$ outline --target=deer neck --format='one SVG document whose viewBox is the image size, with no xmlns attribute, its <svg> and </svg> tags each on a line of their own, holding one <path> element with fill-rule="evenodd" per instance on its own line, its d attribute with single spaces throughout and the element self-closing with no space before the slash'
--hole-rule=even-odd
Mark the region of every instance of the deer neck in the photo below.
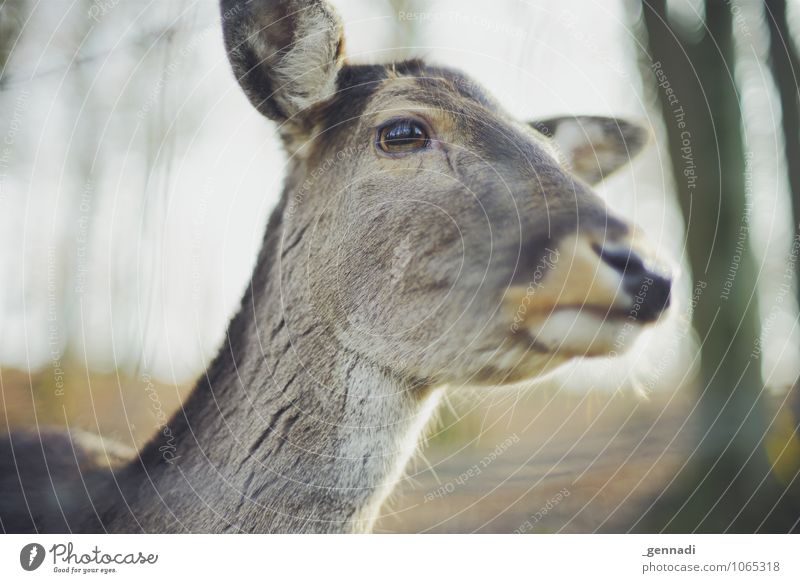
<svg viewBox="0 0 800 583">
<path fill-rule="evenodd" d="M 313 317 L 303 291 L 286 297 L 286 266 L 303 245 L 292 237 L 303 237 L 303 228 L 284 233 L 274 216 L 252 280 L 239 312 L 230 325 L 222 350 L 181 410 L 154 439 L 131 468 L 145 484 L 129 495 L 131 512 L 143 529 L 150 531 L 353 532 L 370 530 L 380 505 L 400 476 L 436 403 L 439 392 L 396 374 L 341 346 L 336 333 Z M 131 519 L 120 516 L 117 524 Z"/>
</svg>

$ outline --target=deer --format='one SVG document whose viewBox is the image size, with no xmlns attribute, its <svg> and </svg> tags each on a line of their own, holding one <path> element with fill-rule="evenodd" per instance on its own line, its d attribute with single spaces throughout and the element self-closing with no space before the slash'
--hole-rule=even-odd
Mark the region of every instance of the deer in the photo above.
<svg viewBox="0 0 800 583">
<path fill-rule="evenodd" d="M 342 21 L 333 7 L 323 0 L 221 0 L 223 38 L 233 75 L 253 107 L 276 126 L 288 159 L 283 193 L 269 219 L 254 270 L 219 351 L 179 410 L 153 439 L 131 458 L 120 459 L 96 438 L 73 430 L 20 431 L 8 434 L 0 445 L 0 519 L 6 532 L 291 533 L 370 533 L 382 506 L 401 477 L 445 391 L 484 390 L 544 378 L 569 362 L 617 353 L 669 313 L 673 273 L 639 229 L 614 213 L 592 188 L 646 147 L 650 130 L 635 121 L 588 115 L 521 121 L 508 114 L 481 85 L 455 69 L 415 59 L 379 64 L 350 63 L 345 57 Z"/>
</svg>

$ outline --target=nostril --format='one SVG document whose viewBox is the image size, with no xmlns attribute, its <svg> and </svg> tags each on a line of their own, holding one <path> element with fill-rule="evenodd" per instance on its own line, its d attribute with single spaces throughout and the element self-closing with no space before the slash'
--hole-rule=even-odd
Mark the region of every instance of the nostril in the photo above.
<svg viewBox="0 0 800 583">
<path fill-rule="evenodd" d="M 631 249 L 627 247 L 607 247 L 596 244 L 593 244 L 593 249 L 602 259 L 607 264 L 612 267 L 620 273 L 629 276 L 637 276 L 642 274 L 646 271 L 644 263 L 640 257 Z"/>
<path fill-rule="evenodd" d="M 636 286 L 632 286 L 629 292 L 634 298 L 635 313 L 634 318 L 644 322 L 651 322 L 657 320 L 662 313 L 668 309 L 671 303 L 671 291 L 672 283 L 671 279 L 650 272 L 646 272 Z"/>
</svg>

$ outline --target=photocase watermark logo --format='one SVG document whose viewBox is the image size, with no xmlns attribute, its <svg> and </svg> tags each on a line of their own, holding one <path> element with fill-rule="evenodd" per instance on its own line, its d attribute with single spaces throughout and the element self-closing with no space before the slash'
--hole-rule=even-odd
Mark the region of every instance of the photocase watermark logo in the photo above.
<svg viewBox="0 0 800 583">
<path fill-rule="evenodd" d="M 106 552 L 96 545 L 88 550 L 75 548 L 72 542 L 53 544 L 47 551 L 41 544 L 33 543 L 25 545 L 20 552 L 20 565 L 26 571 L 33 571 L 41 567 L 46 559 L 49 566 L 45 568 L 57 574 L 111 574 L 121 572 L 121 568 L 129 568 L 133 566 L 155 565 L 158 561 L 159 555 L 154 553 L 115 551 Z"/>
<path fill-rule="evenodd" d="M 27 571 L 33 571 L 41 566 L 45 558 L 46 553 L 44 547 L 37 543 L 31 543 L 24 546 L 20 552 L 20 563 L 22 568 Z"/>
</svg>

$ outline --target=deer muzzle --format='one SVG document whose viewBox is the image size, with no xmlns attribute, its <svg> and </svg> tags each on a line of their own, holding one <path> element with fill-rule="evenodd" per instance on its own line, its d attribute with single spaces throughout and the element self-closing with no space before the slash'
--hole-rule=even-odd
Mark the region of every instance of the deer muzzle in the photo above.
<svg viewBox="0 0 800 583">
<path fill-rule="evenodd" d="M 607 354 L 625 348 L 641 329 L 662 319 L 671 305 L 673 270 L 657 259 L 640 233 L 632 229 L 627 236 L 613 240 L 594 233 L 569 235 L 561 239 L 557 245 L 539 250 L 537 263 L 515 277 L 515 284 L 507 289 L 504 300 L 513 312 L 512 332 L 524 331 L 538 343 L 555 352 L 594 356 Z"/>
</svg>

